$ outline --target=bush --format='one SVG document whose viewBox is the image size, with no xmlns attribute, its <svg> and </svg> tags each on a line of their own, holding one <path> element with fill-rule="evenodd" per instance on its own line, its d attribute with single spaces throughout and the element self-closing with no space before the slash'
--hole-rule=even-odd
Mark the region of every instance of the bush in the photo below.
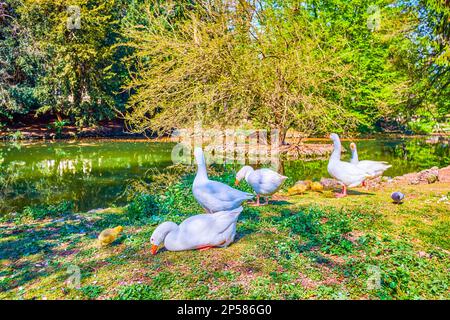
<svg viewBox="0 0 450 320">
<path fill-rule="evenodd" d="M 413 133 L 418 134 L 429 134 L 433 132 L 433 129 L 436 123 L 433 121 L 424 120 L 420 120 L 418 121 L 414 121 L 408 122 L 407 126 Z"/>
<path fill-rule="evenodd" d="M 73 203 L 69 201 L 64 200 L 56 204 L 50 205 L 46 205 L 28 206 L 24 208 L 23 212 L 23 216 L 28 217 L 35 219 L 42 219 L 48 217 L 53 217 L 60 216 L 71 213 L 73 209 Z"/>
<path fill-rule="evenodd" d="M 160 215 L 161 213 L 160 205 L 158 196 L 142 193 L 136 196 L 128 206 L 126 212 L 129 219 L 134 220 L 141 220 L 149 218 L 156 215 Z"/>
</svg>

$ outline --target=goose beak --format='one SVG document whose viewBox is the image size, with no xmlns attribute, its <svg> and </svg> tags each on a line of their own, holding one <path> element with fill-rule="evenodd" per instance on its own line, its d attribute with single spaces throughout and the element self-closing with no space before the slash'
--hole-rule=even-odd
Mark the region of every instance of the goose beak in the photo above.
<svg viewBox="0 0 450 320">
<path fill-rule="evenodd" d="M 235 179 L 235 186 L 238 186 L 240 182 L 239 180 Z"/>
<path fill-rule="evenodd" d="M 156 255 L 156 254 L 158 250 L 158 246 L 156 245 L 152 245 L 151 249 L 151 253 L 152 255 Z"/>
</svg>

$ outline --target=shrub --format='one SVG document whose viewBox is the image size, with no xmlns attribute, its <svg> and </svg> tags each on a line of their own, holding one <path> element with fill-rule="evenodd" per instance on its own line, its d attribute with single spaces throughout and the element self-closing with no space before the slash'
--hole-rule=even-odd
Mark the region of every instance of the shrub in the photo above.
<svg viewBox="0 0 450 320">
<path fill-rule="evenodd" d="M 48 205 L 44 204 L 35 206 L 28 206 L 24 208 L 23 212 L 23 216 L 29 217 L 35 219 L 42 219 L 48 217 L 53 217 L 71 213 L 73 209 L 73 203 L 69 201 L 64 200 L 56 204 Z"/>
<path fill-rule="evenodd" d="M 153 217 L 152 216 L 161 214 L 160 206 L 158 196 L 142 193 L 134 197 L 133 201 L 128 205 L 126 213 L 129 219 L 134 220 L 141 220 Z"/>
<path fill-rule="evenodd" d="M 433 132 L 434 127 L 436 123 L 433 121 L 419 120 L 421 121 L 414 121 L 408 122 L 407 126 L 413 133 L 418 134 L 429 134 Z"/>
</svg>

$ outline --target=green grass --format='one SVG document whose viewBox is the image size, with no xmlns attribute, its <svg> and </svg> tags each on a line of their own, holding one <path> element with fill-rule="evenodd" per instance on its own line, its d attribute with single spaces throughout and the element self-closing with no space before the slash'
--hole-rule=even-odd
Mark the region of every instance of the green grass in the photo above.
<svg viewBox="0 0 450 320">
<path fill-rule="evenodd" d="M 334 199 L 329 191 L 290 197 L 282 196 L 268 206 L 257 208 L 246 206 L 238 222 L 236 241 L 229 248 L 203 251 L 170 252 L 162 250 L 155 257 L 150 254 L 149 238 L 157 224 L 166 220 L 178 222 L 193 214 L 201 212 L 190 191 L 193 176 L 186 176 L 163 188 L 152 197 L 140 196 L 130 200 L 131 205 L 125 208 L 113 208 L 95 213 L 68 213 L 65 206 L 55 208 L 51 215 L 31 214 L 22 219 L 4 220 L 0 224 L 0 271 L 0 298 L 19 299 L 275 299 L 449 299 L 450 282 L 449 203 L 438 200 L 447 194 L 448 186 L 442 183 L 401 187 L 407 198 L 403 205 L 392 204 L 389 198 L 391 189 L 368 193 L 361 189 L 344 199 Z M 96 245 L 96 237 L 102 229 L 120 224 L 125 227 L 122 236 L 110 246 L 101 248 Z M 79 267 L 81 278 L 79 288 L 67 287 L 70 266 Z M 225 182 L 233 181 L 231 175 L 227 173 L 216 177 Z"/>
</svg>

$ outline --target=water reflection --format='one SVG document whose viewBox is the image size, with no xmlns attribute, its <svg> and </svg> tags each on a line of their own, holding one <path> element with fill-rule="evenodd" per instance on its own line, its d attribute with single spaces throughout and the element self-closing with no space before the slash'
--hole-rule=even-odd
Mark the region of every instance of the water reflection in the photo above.
<svg viewBox="0 0 450 320">
<path fill-rule="evenodd" d="M 65 200 L 73 200 L 80 211 L 100 207 L 104 207 L 115 203 L 119 205 L 124 204 L 116 199 L 124 190 L 129 180 L 142 177 L 148 169 L 162 169 L 172 164 L 171 153 L 174 143 L 165 143 L 106 141 L 84 142 L 67 142 L 20 144 L 0 144 L 0 213 L 9 212 L 22 209 L 26 205 Z M 450 163 L 448 140 L 429 141 L 428 140 L 374 140 L 358 141 L 358 149 L 361 160 L 366 159 L 387 161 L 394 166 L 384 173 L 390 177 L 435 166 L 443 167 Z M 317 179 L 328 176 L 326 168 L 327 159 L 313 161 L 299 160 L 281 162 L 284 173 L 294 179 Z M 351 154 L 347 153 L 342 157 L 348 161 Z M 349 142 L 343 142 L 344 147 L 348 148 Z"/>
<path fill-rule="evenodd" d="M 19 146 L 10 144 L 0 144 L 0 176 L 2 176 L 0 191 L 0 213 L 9 212 L 20 209 L 27 205 L 48 202 L 53 202 L 65 199 L 74 200 L 78 210 L 84 210 L 94 207 L 99 207 L 111 204 L 124 189 L 127 180 L 141 176 L 147 170 L 153 168 L 163 168 L 172 164 L 170 154 L 173 144 L 167 144 L 140 142 L 121 142 L 105 141 L 101 143 L 83 143 L 77 144 L 62 142 L 47 144 L 43 143 Z"/>
</svg>

